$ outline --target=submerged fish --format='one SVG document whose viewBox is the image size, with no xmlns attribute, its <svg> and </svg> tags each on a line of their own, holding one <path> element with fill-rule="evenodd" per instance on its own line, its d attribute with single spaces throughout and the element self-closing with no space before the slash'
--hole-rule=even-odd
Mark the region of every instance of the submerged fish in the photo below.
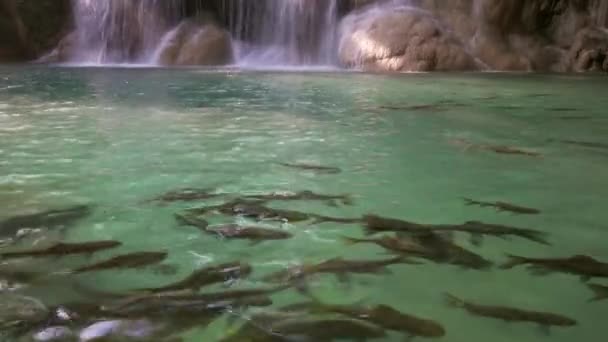
<svg viewBox="0 0 608 342">
<path fill-rule="evenodd" d="M 363 341 L 370 339 L 382 338 L 386 336 L 384 330 L 374 325 L 366 323 L 362 321 L 353 319 L 337 319 L 309 320 L 303 320 L 299 319 L 279 321 L 271 326 L 271 331 L 275 334 L 284 337 L 286 341 L 297 339 L 305 338 L 310 341 L 319 341 L 350 340 Z"/>
<path fill-rule="evenodd" d="M 168 256 L 168 252 L 135 252 L 137 253 L 132 253 L 113 257 L 107 260 L 74 269 L 72 273 L 81 273 L 114 269 L 127 269 L 143 267 L 159 263 L 163 261 Z"/>
<path fill-rule="evenodd" d="M 518 214 L 539 214 L 541 210 L 516 205 L 504 202 L 489 202 L 479 201 L 467 198 L 463 198 L 467 205 L 476 205 L 482 207 L 492 207 L 499 211 L 507 211 Z"/>
<path fill-rule="evenodd" d="M 309 220 L 313 220 L 317 223 L 325 222 L 344 223 L 353 223 L 360 222 L 360 218 L 338 218 L 306 213 L 297 211 L 271 208 L 262 204 L 267 201 L 261 200 L 256 200 L 236 199 L 220 205 L 201 208 L 188 209 L 185 214 L 180 214 L 180 220 L 188 220 L 193 222 L 184 221 L 189 224 L 199 226 L 204 226 L 204 221 L 190 214 L 200 215 L 215 211 L 228 216 L 238 216 L 252 218 L 260 221 L 265 220 L 271 220 L 291 222 L 300 222 Z"/>
<path fill-rule="evenodd" d="M 417 337 L 439 338 L 445 335 L 445 330 L 443 326 L 435 321 L 403 313 L 387 305 L 379 305 L 368 307 L 364 307 L 352 305 L 330 305 L 313 302 L 309 303 L 297 304 L 293 307 L 306 308 L 315 313 L 324 313 L 324 312 L 341 314 L 356 319 L 365 321 L 379 326 L 385 329 L 406 333 L 410 338 Z"/>
<path fill-rule="evenodd" d="M 593 291 L 594 295 L 595 296 L 589 300 L 591 301 L 598 301 L 608 299 L 608 286 L 601 285 L 597 284 L 588 284 L 589 289 Z"/>
<path fill-rule="evenodd" d="M 251 226 L 242 226 L 235 224 L 227 224 L 225 225 L 213 226 L 203 230 L 205 232 L 218 235 L 223 238 L 230 239 L 244 239 L 251 240 L 253 244 L 268 240 L 282 240 L 291 238 L 293 235 L 289 232 L 273 229 Z"/>
<path fill-rule="evenodd" d="M 190 275 L 184 279 L 171 284 L 156 288 L 144 289 L 144 291 L 153 292 L 164 292 L 184 290 L 192 290 L 197 291 L 206 286 L 218 283 L 228 283 L 248 276 L 252 271 L 251 265 L 237 262 L 229 262 L 196 270 Z"/>
<path fill-rule="evenodd" d="M 224 195 L 220 193 L 216 193 L 214 188 L 185 188 L 181 189 L 170 191 L 153 199 L 152 201 L 164 202 L 189 201 L 193 201 L 209 199 L 218 197 Z"/>
<path fill-rule="evenodd" d="M 375 244 L 388 250 L 402 254 L 414 256 L 422 256 L 432 254 L 433 252 L 425 247 L 411 240 L 407 241 L 404 239 L 400 239 L 388 236 L 384 236 L 378 239 L 364 239 L 347 237 L 343 237 L 345 243 L 350 245 L 364 243 L 368 243 Z"/>
<path fill-rule="evenodd" d="M 456 265 L 461 267 L 481 270 L 491 267 L 493 263 L 479 255 L 460 246 L 452 242 L 440 235 L 434 232 L 426 232 L 422 233 L 416 233 L 409 236 L 413 241 L 433 252 L 431 253 L 419 256 L 423 258 L 438 263 L 442 263 Z"/>
<path fill-rule="evenodd" d="M 530 151 L 510 146 L 503 145 L 483 144 L 476 144 L 464 139 L 452 139 L 451 142 L 459 146 L 463 146 L 465 150 L 473 149 L 480 150 L 484 150 L 494 152 L 498 154 L 517 155 L 527 156 L 532 157 L 539 157 L 543 156 L 539 153 L 534 151 Z"/>
<path fill-rule="evenodd" d="M 527 239 L 531 241 L 546 245 L 551 245 L 545 238 L 546 233 L 532 229 L 515 227 L 495 224 L 490 224 L 478 221 L 469 221 L 459 225 L 445 225 L 432 229 L 436 232 L 449 232 L 456 231 L 468 233 L 471 235 L 471 243 L 475 245 L 480 245 L 482 241 L 483 235 L 490 235 L 500 237 L 515 236 Z"/>
<path fill-rule="evenodd" d="M 608 149 L 608 144 L 604 143 L 592 142 L 586 141 L 566 140 L 560 140 L 560 142 L 566 144 L 573 145 L 590 148 Z"/>
<path fill-rule="evenodd" d="M 601 262 L 589 256 L 581 255 L 577 255 L 566 258 L 531 258 L 512 255 L 508 255 L 509 261 L 500 267 L 504 269 L 510 269 L 516 266 L 523 265 L 528 265 L 531 270 L 538 274 L 543 274 L 553 272 L 559 272 L 577 275 L 581 277 L 581 280 L 586 281 L 594 277 L 608 277 L 608 263 Z"/>
<path fill-rule="evenodd" d="M 286 283 L 303 280 L 308 277 L 317 274 L 334 274 L 340 281 L 348 281 L 348 275 L 352 273 L 357 274 L 378 274 L 391 272 L 386 267 L 391 265 L 400 264 L 417 264 L 408 260 L 403 256 L 393 257 L 393 258 L 378 260 L 348 260 L 341 258 L 335 258 L 324 261 L 317 264 L 308 264 L 293 266 L 283 270 L 273 273 L 263 278 L 266 281 Z M 298 284 L 303 286 L 305 284 Z"/>
<path fill-rule="evenodd" d="M 14 236 L 19 230 L 27 228 L 39 228 L 43 227 L 50 228 L 60 226 L 65 226 L 73 223 L 78 220 L 87 216 L 91 213 L 91 208 L 86 205 L 78 205 L 67 208 L 50 210 L 32 214 L 22 215 L 10 218 L 0 222 L 0 236 Z"/>
<path fill-rule="evenodd" d="M 80 254 L 92 254 L 104 250 L 115 248 L 121 246 L 122 242 L 111 240 L 103 240 L 101 241 L 96 241 L 77 243 L 57 243 L 49 247 L 42 249 L 37 249 L 20 251 L 6 252 L 0 253 L 0 258 L 4 258 L 37 257 L 62 256 Z"/>
<path fill-rule="evenodd" d="M 544 327 L 557 326 L 562 326 L 567 327 L 577 325 L 577 321 L 571 318 L 559 314 L 537 311 L 524 310 L 510 307 L 483 305 L 477 304 L 460 299 L 450 294 L 446 294 L 447 304 L 453 307 L 461 308 L 473 315 L 497 319 L 509 322 L 529 322 L 536 323 Z"/>
<path fill-rule="evenodd" d="M 244 198 L 266 201 L 281 200 L 279 201 L 302 200 L 312 200 L 327 201 L 330 205 L 334 206 L 337 200 L 338 201 L 345 205 L 352 205 L 353 202 L 351 197 L 348 195 L 328 195 L 318 194 L 311 191 L 306 190 L 293 193 L 275 193 L 254 195 L 244 196 Z"/>
<path fill-rule="evenodd" d="M 298 163 L 277 163 L 280 165 L 291 168 L 303 170 L 308 171 L 312 171 L 317 173 L 332 174 L 337 174 L 343 171 L 339 168 L 335 167 L 330 167 L 318 165 Z"/>
<path fill-rule="evenodd" d="M 364 216 L 362 220 L 365 225 L 365 231 L 368 236 L 376 233 L 392 231 L 393 232 L 403 232 L 408 233 L 427 232 L 434 226 L 411 222 L 403 220 L 378 216 L 369 214 Z"/>
</svg>

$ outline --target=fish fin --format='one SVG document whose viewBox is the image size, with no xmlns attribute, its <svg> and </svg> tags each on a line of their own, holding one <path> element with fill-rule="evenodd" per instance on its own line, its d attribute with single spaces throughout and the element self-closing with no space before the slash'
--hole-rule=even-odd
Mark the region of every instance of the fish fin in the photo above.
<svg viewBox="0 0 608 342">
<path fill-rule="evenodd" d="M 538 327 L 541 334 L 543 334 L 545 336 L 550 336 L 551 334 L 550 326 L 541 324 Z"/>
<path fill-rule="evenodd" d="M 587 287 L 594 293 L 594 297 L 593 297 L 588 301 L 591 302 L 599 301 L 601 300 L 608 299 L 608 287 L 604 287 L 596 284 L 587 284 Z"/>
<path fill-rule="evenodd" d="M 481 234 L 475 233 L 471 233 L 470 236 L 470 240 L 471 244 L 477 247 L 481 246 L 483 242 L 483 235 Z"/>
<path fill-rule="evenodd" d="M 248 245 L 251 247 L 259 245 L 262 241 L 263 240 L 251 240 Z"/>
<path fill-rule="evenodd" d="M 589 281 L 590 281 L 591 277 L 587 275 L 582 275 L 581 277 L 580 275 L 580 280 L 581 282 L 586 283 Z"/>
<path fill-rule="evenodd" d="M 504 269 L 510 269 L 516 266 L 522 265 L 526 263 L 527 259 L 526 258 L 513 255 L 507 254 L 508 260 L 507 262 L 499 266 L 499 268 Z"/>
<path fill-rule="evenodd" d="M 350 237 L 344 236 L 339 237 L 341 238 L 346 245 L 353 245 L 363 242 L 359 239 L 358 239 Z"/>
<path fill-rule="evenodd" d="M 549 274 L 554 273 L 549 269 L 545 268 L 541 266 L 532 266 L 528 267 L 528 269 L 531 273 L 532 275 L 539 276 L 545 276 Z"/>
<path fill-rule="evenodd" d="M 463 300 L 451 294 L 446 292 L 445 294 L 444 292 L 445 301 L 448 306 L 456 308 L 461 308 L 465 306 L 466 304 L 467 303 Z"/>
</svg>

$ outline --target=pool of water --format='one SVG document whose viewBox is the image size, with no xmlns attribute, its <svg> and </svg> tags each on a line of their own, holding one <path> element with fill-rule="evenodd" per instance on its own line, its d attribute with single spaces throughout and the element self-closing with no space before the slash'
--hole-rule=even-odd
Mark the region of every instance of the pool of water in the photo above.
<svg viewBox="0 0 608 342">
<path fill-rule="evenodd" d="M 309 190 L 324 194 L 351 194 L 354 204 L 332 207 L 321 201 L 270 202 L 271 207 L 339 217 L 356 217 L 372 214 L 431 224 L 457 224 L 473 220 L 546 231 L 551 246 L 516 238 L 505 240 L 487 236 L 479 247 L 472 244 L 467 234 L 455 234 L 454 242 L 498 264 L 506 261 L 506 253 L 538 257 L 564 257 L 583 253 L 608 262 L 608 149 L 564 142 L 573 141 L 608 144 L 608 77 L 577 75 L 477 74 L 420 74 L 384 75 L 338 72 L 266 72 L 194 69 L 58 68 L 0 67 L 0 219 L 78 204 L 89 204 L 93 212 L 60 234 L 50 231 L 2 249 L 22 249 L 60 239 L 71 242 L 113 239 L 124 243 L 121 248 L 87 257 L 6 260 L 1 267 L 51 273 L 45 280 L 16 290 L 50 306 L 74 300 L 73 284 L 113 293 L 168 284 L 189 275 L 195 269 L 220 262 L 239 261 L 253 265 L 251 276 L 233 285 L 231 289 L 261 288 L 264 275 L 298 263 L 316 263 L 336 257 L 377 260 L 389 256 L 385 250 L 372 244 L 345 245 L 343 236 L 364 237 L 360 224 L 266 222 L 262 224 L 293 233 L 292 239 L 251 244 L 246 241 L 222 239 L 177 223 L 174 214 L 188 208 L 223 203 L 221 198 L 193 202 L 155 203 L 148 201 L 166 192 L 186 187 L 207 188 L 232 195 Z M 380 275 L 354 275 L 347 284 L 328 274 L 309 279 L 310 292 L 321 301 L 336 304 L 388 304 L 403 312 L 434 320 L 445 326 L 446 336 L 436 341 L 465 342 L 604 341 L 608 301 L 588 303 L 592 294 L 578 277 L 557 273 L 533 277 L 524 269 L 467 270 L 457 266 L 425 262 L 419 265 L 394 265 Z M 471 315 L 445 305 L 445 292 L 473 301 L 562 314 L 578 320 L 577 327 L 553 328 L 549 334 L 528 323 L 509 323 Z M 155 267 L 71 275 L 61 271 L 119 254 L 140 251 L 168 251 L 166 264 L 176 272 L 157 272 Z M 238 311 L 235 326 L 224 317 L 183 333 L 185 341 L 217 341 L 235 330 L 251 311 Z M 539 215 L 519 215 L 464 204 L 463 197 L 487 201 L 504 201 L 539 209 Z M 285 167 L 279 163 L 303 163 L 341 168 L 341 173 L 325 174 Z M 307 300 L 300 292 L 290 289 L 272 296 L 274 307 Z M 506 146 L 539 154 L 535 156 L 498 153 L 481 146 Z M 241 217 L 208 216 L 211 223 L 250 222 Z M 404 335 L 390 332 L 384 341 L 403 341 Z M 219 285 L 202 291 L 225 291 L 227 287 Z"/>
</svg>

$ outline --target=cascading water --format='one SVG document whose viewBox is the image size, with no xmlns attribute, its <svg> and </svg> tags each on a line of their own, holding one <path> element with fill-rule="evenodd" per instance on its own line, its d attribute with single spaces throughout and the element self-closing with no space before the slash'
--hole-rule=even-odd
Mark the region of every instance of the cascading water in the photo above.
<svg viewBox="0 0 608 342">
<path fill-rule="evenodd" d="M 331 65 L 335 63 L 338 17 L 337 0 L 226 0 L 217 2 L 219 15 L 232 35 L 236 52 L 237 64 L 249 66 L 305 65 Z M 159 52 L 183 17 L 185 0 L 73 0 L 76 26 L 76 39 L 70 58 L 70 62 L 95 63 L 156 63 Z M 212 2 L 200 1 L 204 4 Z"/>
<path fill-rule="evenodd" d="M 229 0 L 224 2 L 221 9 L 224 17 L 228 19 L 228 26 L 236 41 L 237 61 L 244 65 L 332 65 L 335 61 L 335 49 L 336 35 L 338 23 L 337 0 L 268 0 L 262 1 L 240 0 Z"/>
<path fill-rule="evenodd" d="M 179 21 L 181 14 L 181 1 L 177 0 L 73 0 L 76 29 L 76 40 L 70 58 L 71 62 L 94 63 L 146 63 L 150 61 L 151 56 L 163 33 Z"/>
</svg>

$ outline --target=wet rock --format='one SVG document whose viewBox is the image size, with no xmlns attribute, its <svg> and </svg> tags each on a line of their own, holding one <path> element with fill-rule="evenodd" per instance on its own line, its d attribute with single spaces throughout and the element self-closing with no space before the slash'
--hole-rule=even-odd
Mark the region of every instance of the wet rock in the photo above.
<svg viewBox="0 0 608 342">
<path fill-rule="evenodd" d="M 23 61 L 35 59 L 56 45 L 71 23 L 71 0 L 43 0 L 31 1 L 1 0 L 0 5 L 0 48 L 0 62 L 13 61 Z"/>
<path fill-rule="evenodd" d="M 0 293 L 0 328 L 7 328 L 17 325 L 30 323 L 32 324 L 43 321 L 48 316 L 49 312 L 48 308 L 41 302 L 34 298 L 7 293 Z"/>
<path fill-rule="evenodd" d="M 193 20 L 189 20 L 182 23 L 164 37 L 158 56 L 159 63 L 165 65 L 223 65 L 231 63 L 233 58 L 232 44 L 230 34 L 225 30 L 216 25 L 213 21 L 207 21 L 202 24 Z"/>
<path fill-rule="evenodd" d="M 580 72 L 585 71 L 608 71 L 608 30 L 594 28 L 596 29 L 586 29 L 579 32 L 576 37 L 575 41 L 570 50 L 570 55 L 572 66 L 572 70 Z"/>
<path fill-rule="evenodd" d="M 68 342 L 77 341 L 77 337 L 69 328 L 61 326 L 52 326 L 41 330 L 37 332 L 32 336 L 32 340 L 38 342 L 51 342 L 55 341 L 62 342 Z"/>
<path fill-rule="evenodd" d="M 465 49 L 462 43 L 458 39 L 443 28 L 430 12 L 409 7 L 373 7 L 363 11 L 352 14 L 345 18 L 341 24 L 341 38 L 339 50 L 339 57 L 342 64 L 351 67 L 360 67 L 367 70 L 405 71 L 434 71 L 473 70 L 478 69 L 474 59 Z"/>
</svg>

